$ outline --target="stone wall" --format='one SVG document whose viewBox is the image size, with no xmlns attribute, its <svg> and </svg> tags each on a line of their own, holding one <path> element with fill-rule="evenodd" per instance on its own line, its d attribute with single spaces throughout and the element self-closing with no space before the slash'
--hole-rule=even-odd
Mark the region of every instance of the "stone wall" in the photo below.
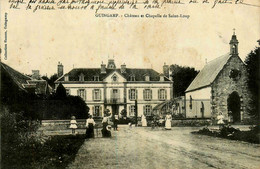
<svg viewBox="0 0 260 169">
<path fill-rule="evenodd" d="M 228 118 L 228 105 L 227 100 L 229 96 L 233 91 L 237 92 L 240 98 L 241 109 L 240 111 L 242 119 L 241 118 L 242 122 L 245 119 L 249 119 L 249 115 L 248 112 L 250 95 L 249 92 L 247 85 L 247 74 L 246 69 L 244 64 L 237 55 L 233 55 L 229 60 L 214 82 L 213 81 L 212 88 L 212 92 L 211 90 L 212 96 L 212 115 L 213 119 L 216 119 L 218 112 L 222 112 L 226 119 Z M 230 71 L 236 69 L 240 71 L 240 77 L 234 78 L 230 78 Z"/>
</svg>

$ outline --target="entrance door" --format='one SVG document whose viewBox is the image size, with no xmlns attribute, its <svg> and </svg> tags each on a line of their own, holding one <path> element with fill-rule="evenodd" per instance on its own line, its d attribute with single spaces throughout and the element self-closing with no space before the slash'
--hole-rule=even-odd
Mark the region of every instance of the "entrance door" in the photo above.
<svg viewBox="0 0 260 169">
<path fill-rule="evenodd" d="M 232 113 L 233 118 L 233 122 L 239 122 L 241 121 L 240 106 L 241 106 L 240 103 L 240 98 L 237 92 L 234 92 L 230 94 L 227 101 L 228 107 L 228 111 L 231 111 Z"/>
<path fill-rule="evenodd" d="M 119 114 L 119 106 L 115 104 L 116 105 L 112 105 L 112 115 Z"/>
</svg>

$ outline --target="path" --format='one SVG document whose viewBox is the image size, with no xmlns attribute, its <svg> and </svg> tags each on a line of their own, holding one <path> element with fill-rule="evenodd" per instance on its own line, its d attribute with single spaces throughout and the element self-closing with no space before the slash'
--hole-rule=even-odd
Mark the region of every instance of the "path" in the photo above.
<svg viewBox="0 0 260 169">
<path fill-rule="evenodd" d="M 120 131 L 112 133 L 114 137 L 110 138 L 98 138 L 87 140 L 85 142 L 80 149 L 74 162 L 68 166 L 72 169 L 79 169 L 83 168 L 90 169 L 94 168 L 103 169 L 164 169 L 190 169 L 196 168 L 200 169 L 207 168 L 216 168 L 227 169 L 231 168 L 240 169 L 255 169 L 260 168 L 260 145 L 252 144 L 243 142 L 192 134 L 190 132 L 198 129 L 199 128 L 179 127 L 174 127 L 171 131 L 167 131 L 159 129 L 153 130 L 149 128 L 133 128 L 129 129 L 128 126 L 120 126 Z"/>
</svg>

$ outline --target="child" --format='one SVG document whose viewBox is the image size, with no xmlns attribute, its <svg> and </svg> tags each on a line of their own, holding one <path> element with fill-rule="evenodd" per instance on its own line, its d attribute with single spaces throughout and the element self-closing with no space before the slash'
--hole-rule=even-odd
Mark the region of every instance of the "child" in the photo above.
<svg viewBox="0 0 260 169">
<path fill-rule="evenodd" d="M 77 127 L 77 124 L 75 116 L 72 116 L 71 119 L 70 123 L 70 127 L 68 127 L 72 129 L 72 134 L 75 134 L 75 131 Z"/>
</svg>

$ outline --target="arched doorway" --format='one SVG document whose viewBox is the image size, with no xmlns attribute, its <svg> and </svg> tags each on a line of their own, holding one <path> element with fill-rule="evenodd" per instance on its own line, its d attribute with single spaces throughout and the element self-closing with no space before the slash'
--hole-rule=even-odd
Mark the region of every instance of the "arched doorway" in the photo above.
<svg viewBox="0 0 260 169">
<path fill-rule="evenodd" d="M 233 112 L 232 113 L 233 118 L 233 122 L 239 122 L 241 121 L 240 108 L 241 107 L 240 98 L 237 92 L 232 92 L 229 96 L 227 100 L 228 110 L 229 111 Z"/>
</svg>

